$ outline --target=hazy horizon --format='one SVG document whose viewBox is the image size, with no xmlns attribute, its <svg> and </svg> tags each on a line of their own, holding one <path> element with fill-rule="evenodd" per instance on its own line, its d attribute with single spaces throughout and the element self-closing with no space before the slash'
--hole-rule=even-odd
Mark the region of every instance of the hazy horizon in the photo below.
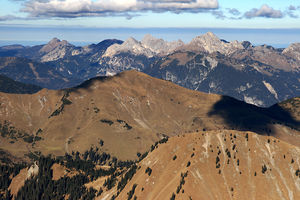
<svg viewBox="0 0 300 200">
<path fill-rule="evenodd" d="M 62 40 L 66 40 L 77 46 L 82 46 L 94 43 L 98 43 L 106 39 L 116 39 L 125 40 L 130 37 L 133 37 L 140 41 L 143 38 L 145 34 L 150 34 L 157 38 L 161 38 L 168 41 L 172 41 L 180 39 L 186 43 L 191 41 L 195 37 L 210 31 L 217 35 L 221 39 L 229 41 L 235 40 L 242 41 L 249 41 L 254 45 L 260 45 L 265 44 L 280 48 L 286 47 L 292 43 L 299 42 L 300 29 L 273 29 L 229 28 L 95 28 L 73 27 L 33 27 L 11 26 L 0 26 L 0 31 L 1 37 L 0 42 L 0 46 L 19 44 L 26 46 L 30 46 L 44 44 L 51 40 L 52 38 L 56 37 Z"/>
</svg>

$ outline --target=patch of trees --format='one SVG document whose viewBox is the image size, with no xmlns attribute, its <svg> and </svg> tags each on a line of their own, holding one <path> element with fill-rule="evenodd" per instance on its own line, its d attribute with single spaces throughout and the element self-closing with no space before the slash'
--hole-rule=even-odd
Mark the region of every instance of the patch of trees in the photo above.
<svg viewBox="0 0 300 200">
<path fill-rule="evenodd" d="M 298 168 L 295 173 L 296 176 L 300 178 L 300 170 Z"/>
<path fill-rule="evenodd" d="M 220 160 L 218 155 L 216 158 L 216 168 L 220 168 Z"/>
<path fill-rule="evenodd" d="M 137 184 L 134 184 L 131 190 L 127 193 L 128 197 L 128 198 L 126 199 L 131 200 L 134 194 L 135 190 L 137 186 Z"/>
<path fill-rule="evenodd" d="M 99 152 L 99 150 L 100 149 L 96 148 L 95 149 L 91 147 L 90 150 L 85 151 L 82 155 L 78 153 L 77 153 L 74 155 L 79 154 L 77 157 L 82 157 L 84 161 L 85 160 L 89 160 L 94 163 L 96 164 L 100 164 L 101 165 L 105 164 L 111 159 L 111 155 L 107 153 L 103 152 Z"/>
<path fill-rule="evenodd" d="M 117 119 L 117 122 L 121 124 L 124 124 L 124 126 L 122 126 L 128 130 L 132 129 L 132 126 L 131 126 L 126 122 L 123 120 Z"/>
<path fill-rule="evenodd" d="M 262 166 L 262 173 L 264 174 L 267 170 L 267 168 L 265 164 Z"/>
<path fill-rule="evenodd" d="M 0 165 L 0 199 L 12 199 L 12 196 L 9 191 L 8 188 L 11 182 L 11 178 L 17 175 L 20 171 L 22 169 L 26 167 L 26 165 L 22 163 L 23 164 L 4 164 Z"/>
<path fill-rule="evenodd" d="M 187 167 L 189 167 L 191 163 L 190 160 L 189 162 L 188 160 Z"/>
<path fill-rule="evenodd" d="M 131 166 L 131 167 L 125 174 L 121 179 L 117 186 L 118 191 L 121 192 L 124 188 L 128 182 L 129 181 L 130 181 L 136 172 L 137 168 L 137 165 L 135 164 Z"/>
<path fill-rule="evenodd" d="M 51 158 L 51 156 L 43 157 L 45 156 L 40 156 L 37 161 L 39 166 L 39 171 L 38 175 L 26 181 L 24 186 L 20 189 L 17 195 L 17 199 L 28 199 L 32 200 L 39 199 L 64 199 L 65 195 L 69 194 L 69 199 L 94 199 L 96 195 L 96 190 L 92 189 L 87 189 L 84 184 L 92 181 L 99 177 L 104 176 L 113 175 L 117 176 L 120 174 L 116 174 L 116 169 L 112 167 L 108 170 L 100 169 L 95 169 L 94 164 L 90 161 L 82 160 L 78 157 L 74 156 L 74 160 L 71 155 L 65 155 L 67 156 L 57 159 Z M 58 163 L 63 164 L 70 169 L 75 169 L 81 173 L 77 175 L 72 177 L 63 177 L 56 181 L 52 180 L 53 176 L 51 167 L 54 163 Z"/>
<path fill-rule="evenodd" d="M 105 181 L 103 185 L 105 188 L 106 186 L 108 190 L 112 189 L 115 185 L 117 181 L 117 174 L 113 173 L 115 174 L 113 174 L 105 180 Z"/>
<path fill-rule="evenodd" d="M 162 139 L 154 143 L 156 144 L 152 145 L 151 146 L 150 152 L 151 150 L 151 152 L 156 148 L 158 147 L 158 143 L 159 144 L 167 143 L 168 139 L 168 136 L 164 136 Z"/>
<path fill-rule="evenodd" d="M 114 122 L 110 120 L 106 119 L 101 119 L 100 122 L 108 124 L 111 126 Z"/>
<path fill-rule="evenodd" d="M 175 200 L 176 195 L 173 193 L 170 199 L 171 200 Z"/>
<path fill-rule="evenodd" d="M 185 183 L 185 177 L 187 177 L 188 173 L 188 171 L 184 173 L 181 173 L 181 178 L 179 186 L 177 188 L 176 193 L 178 194 L 181 190 L 183 186 Z"/>
<path fill-rule="evenodd" d="M 25 184 L 19 191 L 17 195 L 17 199 L 59 199 L 63 198 L 67 194 L 69 194 L 71 199 L 78 199 L 86 192 L 86 188 L 82 186 L 90 180 L 84 175 L 80 174 L 73 177 L 72 178 L 68 177 L 64 177 L 56 181 L 52 181 L 52 171 L 51 166 L 57 161 L 49 156 L 45 157 L 41 156 L 38 160 L 39 170 L 39 174 L 31 179 L 26 180 Z"/>
<path fill-rule="evenodd" d="M 103 189 L 98 192 L 93 189 L 87 189 L 84 185 L 89 182 L 93 181 L 100 177 L 104 176 L 108 176 L 103 186 L 109 190 L 116 186 L 117 188 L 117 194 L 114 195 L 113 199 L 116 198 L 126 185 L 132 178 L 138 169 L 137 163 L 147 156 L 148 152 L 139 155 L 139 161 L 122 161 L 110 156 L 110 154 L 100 152 L 98 148 L 91 148 L 82 154 L 78 152 L 73 152 L 64 156 L 54 158 L 50 156 L 45 157 L 39 152 L 31 153 L 27 154 L 30 159 L 37 161 L 39 168 L 39 174 L 28 180 L 27 180 L 24 186 L 18 191 L 17 199 L 46 199 L 64 199 L 67 194 L 70 199 L 93 199 L 102 193 Z M 52 167 L 55 162 L 65 166 L 69 172 L 70 170 L 79 172 L 80 173 L 72 177 L 65 176 L 56 181 L 52 180 L 53 176 Z M 164 137 L 163 139 L 155 143 L 155 149 L 160 144 L 168 142 L 168 138 Z M 96 168 L 96 164 L 103 165 L 109 165 L 110 169 Z M 131 199 L 137 199 L 134 195 L 134 190 L 130 190 L 132 191 Z M 145 172 L 151 175 L 153 169 L 149 169 Z M 9 184 L 2 181 L 6 189 Z M 3 179 L 6 179 L 8 175 L 4 175 Z"/>
<path fill-rule="evenodd" d="M 93 108 L 95 113 L 97 113 L 101 110 L 99 108 L 95 107 Z"/>
<path fill-rule="evenodd" d="M 229 150 L 228 151 L 227 147 L 225 151 L 229 159 L 230 157 L 231 159 L 231 154 Z"/>
<path fill-rule="evenodd" d="M 148 154 L 150 152 L 147 151 L 139 157 L 139 162 L 143 160 Z"/>
<path fill-rule="evenodd" d="M 152 172 L 152 169 L 149 167 L 147 167 L 145 171 L 146 175 L 147 173 L 149 177 L 150 176 Z"/>
<path fill-rule="evenodd" d="M 104 142 L 101 138 L 99 141 L 100 146 L 102 147 L 104 144 Z"/>
<path fill-rule="evenodd" d="M 61 99 L 62 104 L 61 105 L 61 106 L 54 111 L 48 118 L 55 117 L 53 116 L 57 116 L 61 113 L 62 113 L 66 105 L 70 105 L 73 103 L 68 99 L 67 98 L 69 97 L 70 91 L 68 90 L 66 90 L 65 93 Z"/>
<path fill-rule="evenodd" d="M 0 125 L 0 132 L 2 137 L 5 137 L 11 139 L 15 141 L 18 141 L 18 139 L 22 139 L 25 141 L 23 142 L 32 143 L 36 141 L 40 141 L 42 138 L 38 136 L 31 135 L 27 133 L 24 131 L 20 130 L 16 130 L 14 126 L 11 125 L 11 123 L 5 120 L 3 124 L 1 122 Z"/>
</svg>

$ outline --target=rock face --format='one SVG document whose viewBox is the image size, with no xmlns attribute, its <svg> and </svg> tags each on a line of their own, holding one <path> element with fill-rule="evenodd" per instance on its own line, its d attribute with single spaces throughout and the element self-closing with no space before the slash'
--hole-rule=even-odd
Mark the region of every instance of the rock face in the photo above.
<svg viewBox="0 0 300 200">
<path fill-rule="evenodd" d="M 74 49 L 75 46 L 73 45 L 64 40 L 62 41 L 58 40 L 60 39 L 54 38 L 47 44 L 42 47 L 39 52 L 43 55 L 41 58 L 41 62 L 44 62 L 55 61 L 63 58 Z"/>
<path fill-rule="evenodd" d="M 185 50 L 192 51 L 204 51 L 210 53 L 218 52 L 222 54 L 227 55 L 231 54 L 236 51 L 245 49 L 243 45 L 237 41 L 230 42 L 226 42 L 219 39 L 217 36 L 210 32 L 207 33 L 203 35 L 199 36 L 198 36 L 191 41 L 190 43 L 185 46 L 184 47 Z"/>
<path fill-rule="evenodd" d="M 268 65 L 248 58 L 242 59 L 230 58 L 217 53 L 211 54 L 182 52 L 178 52 L 165 57 L 153 64 L 148 68 L 146 68 L 145 72 L 153 76 L 174 82 L 175 83 L 194 90 L 197 90 L 209 93 L 216 93 L 231 96 L 249 103 L 266 107 L 288 98 L 300 95 L 299 72 L 289 71 Z"/>
<path fill-rule="evenodd" d="M 287 48 L 283 50 L 283 54 L 292 58 L 296 60 L 296 61 L 300 61 L 300 43 L 294 43 L 292 44 Z"/>
<path fill-rule="evenodd" d="M 300 76 L 300 63 L 297 59 L 297 44 L 292 45 L 284 51 L 265 45 L 255 47 L 249 42 L 227 42 L 218 38 L 217 36 L 210 32 L 193 39 L 190 43 L 186 44 L 179 42 L 171 44 L 167 43 L 148 35 L 140 42 L 132 39 L 129 41 L 136 41 L 134 46 L 130 42 L 126 42 L 122 45 L 114 45 L 108 48 L 103 59 L 100 62 L 102 66 L 102 73 L 115 73 L 123 70 L 136 69 L 156 77 L 171 81 L 187 88 L 210 93 L 214 93 L 231 96 L 249 103 L 260 106 L 266 107 L 289 98 L 299 96 L 300 94 L 300 82 L 298 77 Z M 164 51 L 164 49 L 169 49 L 169 51 Z"/>
<path fill-rule="evenodd" d="M 166 55 L 173 52 L 175 50 L 184 44 L 182 41 L 167 42 L 161 39 L 157 39 L 152 36 L 149 34 L 147 35 L 145 35 L 145 36 L 141 42 L 138 41 L 133 38 L 130 38 L 126 40 L 123 44 L 116 44 L 109 47 L 103 56 L 104 57 L 112 57 L 118 54 L 123 53 L 131 53 L 135 55 L 143 55 L 149 58 L 154 56 L 161 55 Z"/>
<path fill-rule="evenodd" d="M 158 39 L 149 34 L 145 35 L 141 42 L 141 43 L 144 47 L 149 49 L 153 52 L 158 55 L 166 55 L 171 53 L 176 50 L 176 49 L 181 47 L 184 43 L 180 40 L 171 42 L 167 42 L 162 39 Z"/>
</svg>

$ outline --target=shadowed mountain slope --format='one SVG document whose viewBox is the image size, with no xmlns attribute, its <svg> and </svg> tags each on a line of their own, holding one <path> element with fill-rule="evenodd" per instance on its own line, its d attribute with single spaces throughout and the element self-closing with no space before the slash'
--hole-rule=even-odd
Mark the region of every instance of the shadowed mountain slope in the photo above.
<svg viewBox="0 0 300 200">
<path fill-rule="evenodd" d="M 0 91 L 6 93 L 27 94 L 25 93 L 30 94 L 35 93 L 42 89 L 41 87 L 34 85 L 29 84 L 25 84 L 20 82 L 15 81 L 5 76 L 1 75 L 0 76 Z"/>
<path fill-rule="evenodd" d="M 12 57 L 0 57 L 0 74 L 4 75 L 16 81 L 28 84 L 32 84 L 40 86 L 40 87 L 52 89 L 63 88 L 69 87 L 75 84 L 75 85 L 81 83 L 77 79 L 71 78 L 67 78 L 62 75 L 52 67 L 48 65 L 41 63 L 36 62 L 32 60 L 24 58 Z"/>
</svg>

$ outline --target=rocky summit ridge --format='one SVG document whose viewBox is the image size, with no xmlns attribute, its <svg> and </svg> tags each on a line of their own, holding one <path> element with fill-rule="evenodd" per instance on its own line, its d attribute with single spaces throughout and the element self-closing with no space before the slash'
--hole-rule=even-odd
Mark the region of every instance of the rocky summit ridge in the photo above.
<svg viewBox="0 0 300 200">
<path fill-rule="evenodd" d="M 172 52 L 184 44 L 181 40 L 170 42 L 165 41 L 162 39 L 158 39 L 149 34 L 148 34 L 144 36 L 144 37 L 140 42 L 135 39 L 131 37 L 126 40 L 123 44 L 115 44 L 109 47 L 106 51 L 103 57 L 111 57 L 119 53 L 126 52 L 135 53 L 133 54 L 140 55 L 144 55 L 148 57 L 151 57 L 159 55 L 166 55 Z"/>
</svg>

